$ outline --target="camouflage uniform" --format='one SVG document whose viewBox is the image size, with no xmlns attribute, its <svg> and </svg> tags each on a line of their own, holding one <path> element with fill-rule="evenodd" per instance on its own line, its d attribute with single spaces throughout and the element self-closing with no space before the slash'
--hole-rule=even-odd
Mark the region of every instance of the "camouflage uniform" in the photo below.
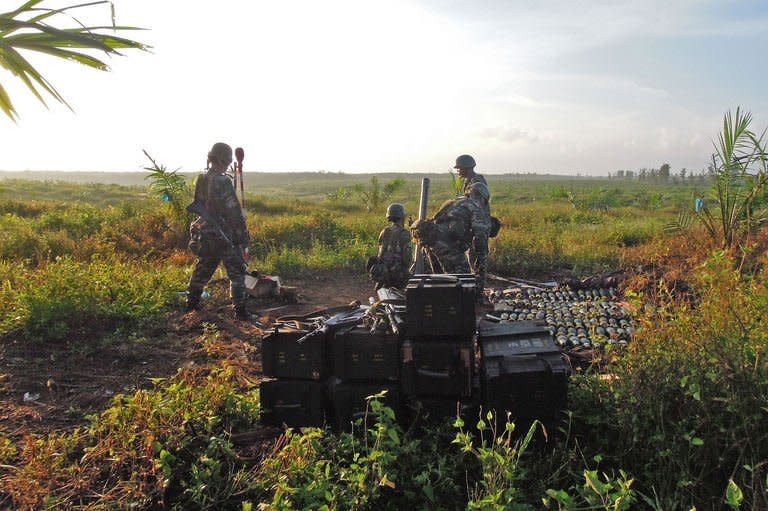
<svg viewBox="0 0 768 511">
<path fill-rule="evenodd" d="M 478 281 L 480 281 L 480 272 L 477 271 L 478 266 L 482 266 L 482 281 L 480 284 L 484 287 L 485 272 L 487 265 L 487 259 L 483 262 L 479 261 L 473 245 L 469 250 L 469 259 L 472 266 L 475 270 L 478 276 Z M 478 183 L 482 183 L 488 191 L 487 183 L 483 175 L 475 174 L 469 179 L 464 180 L 463 195 L 467 197 L 471 195 L 473 186 Z M 476 200 L 482 203 L 484 212 L 488 218 L 489 223 L 491 218 L 489 201 L 490 199 L 490 192 L 488 199 L 476 197 Z"/>
<path fill-rule="evenodd" d="M 195 202 L 202 203 L 212 216 L 217 219 L 220 227 L 235 246 L 223 239 L 215 227 L 198 218 L 191 226 L 192 238 L 199 240 L 198 257 L 188 287 L 189 301 L 197 305 L 203 289 L 212 276 L 221 261 L 224 265 L 230 281 L 230 294 L 234 305 L 244 307 L 247 296 L 245 285 L 246 265 L 240 247 L 249 243 L 250 238 L 241 209 L 232 182 L 227 175 L 210 170 L 198 178 L 195 190 Z"/>
<path fill-rule="evenodd" d="M 488 254 L 488 234 L 490 230 L 490 217 L 486 213 L 480 201 L 467 196 L 446 203 L 435 216 L 433 221 L 434 227 L 433 232 L 425 237 L 421 235 L 419 227 L 416 227 L 416 233 L 420 240 L 428 249 L 430 255 L 436 259 L 444 273 L 471 273 L 470 263 L 467 257 L 467 251 L 471 248 L 474 253 L 473 267 L 477 280 L 478 290 L 481 295 L 484 285 Z"/>
<path fill-rule="evenodd" d="M 375 264 L 378 268 L 371 272 L 371 277 L 376 283 L 376 289 L 383 287 L 391 287 L 404 288 L 410 276 L 409 270 L 412 262 L 412 249 L 410 232 L 398 223 L 394 223 L 381 231 L 379 238 L 378 260 Z"/>
<path fill-rule="evenodd" d="M 472 186 L 476 183 L 481 183 L 488 187 L 487 182 L 483 175 L 478 174 L 474 174 L 472 178 L 464 180 L 464 183 L 462 193 L 465 196 L 469 196 Z M 487 200 L 484 205 L 484 209 L 490 217 L 490 206 Z"/>
</svg>

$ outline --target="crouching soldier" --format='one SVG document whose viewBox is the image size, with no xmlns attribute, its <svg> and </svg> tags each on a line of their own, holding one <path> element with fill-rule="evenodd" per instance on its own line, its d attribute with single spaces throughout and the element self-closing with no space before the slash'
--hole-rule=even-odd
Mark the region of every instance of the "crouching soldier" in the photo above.
<svg viewBox="0 0 768 511">
<path fill-rule="evenodd" d="M 232 163 L 233 151 L 229 145 L 220 142 L 213 145 L 207 160 L 207 172 L 199 176 L 196 184 L 194 201 L 200 215 L 190 226 L 190 247 L 197 259 L 188 287 L 186 311 L 199 310 L 201 294 L 220 262 L 224 264 L 230 283 L 230 293 L 234 308 L 234 317 L 239 320 L 250 321 L 252 317 L 246 308 L 247 294 L 245 284 L 245 275 L 247 266 L 245 249 L 250 240 L 244 217 L 231 180 L 225 173 L 228 167 Z"/>
<path fill-rule="evenodd" d="M 477 300 L 482 303 L 488 255 L 488 240 L 491 227 L 491 220 L 485 209 L 489 194 L 486 184 L 475 182 L 467 195 L 445 203 L 431 220 L 419 220 L 411 228 L 413 234 L 421 246 L 425 247 L 433 271 L 437 273 L 474 273 L 476 278 Z M 472 248 L 473 260 L 471 266 L 467 253 Z"/>
<path fill-rule="evenodd" d="M 409 270 L 412 260 L 411 235 L 404 225 L 406 213 L 404 205 L 397 203 L 392 203 L 387 207 L 387 220 L 393 223 L 381 231 L 379 238 L 379 248 L 377 256 L 373 256 L 368 260 L 367 268 L 371 279 L 375 284 L 375 289 L 386 287 L 405 288 L 410 276 Z"/>
</svg>

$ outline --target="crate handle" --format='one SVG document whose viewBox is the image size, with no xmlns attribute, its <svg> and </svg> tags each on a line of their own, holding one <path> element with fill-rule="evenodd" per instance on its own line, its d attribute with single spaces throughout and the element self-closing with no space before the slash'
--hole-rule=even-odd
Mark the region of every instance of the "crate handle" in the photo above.
<svg viewBox="0 0 768 511">
<path fill-rule="evenodd" d="M 273 408 L 278 409 L 293 409 L 302 408 L 302 404 L 288 404 L 284 405 L 278 404 L 273 407 Z"/>
<path fill-rule="evenodd" d="M 450 373 L 447 372 L 433 371 L 422 369 L 417 369 L 417 374 L 424 376 L 436 378 L 443 378 L 447 379 L 451 377 Z"/>
</svg>

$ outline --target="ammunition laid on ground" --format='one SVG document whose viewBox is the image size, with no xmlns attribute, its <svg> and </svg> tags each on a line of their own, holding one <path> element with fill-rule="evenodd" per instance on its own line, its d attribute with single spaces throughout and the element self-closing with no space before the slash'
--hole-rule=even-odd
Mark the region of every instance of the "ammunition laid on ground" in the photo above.
<svg viewBox="0 0 768 511">
<path fill-rule="evenodd" d="M 295 427 L 328 424 L 345 431 L 370 412 L 366 398 L 385 391 L 384 404 L 394 409 L 401 420 L 437 420 L 489 409 L 503 416 L 508 412 L 514 420 L 556 421 L 566 405 L 570 367 L 560 349 L 629 342 L 633 329 L 632 320 L 618 302 L 614 289 L 581 289 L 575 292 L 565 288 L 520 287 L 488 292 L 495 311 L 476 321 L 474 276 L 470 275 L 418 275 L 410 279 L 405 291 L 381 288 L 366 308 L 356 303 L 351 307 L 317 312 L 303 317 L 281 318 L 274 330 L 262 340 L 263 375 L 278 379 L 263 382 L 261 398 L 264 423 Z"/>
</svg>

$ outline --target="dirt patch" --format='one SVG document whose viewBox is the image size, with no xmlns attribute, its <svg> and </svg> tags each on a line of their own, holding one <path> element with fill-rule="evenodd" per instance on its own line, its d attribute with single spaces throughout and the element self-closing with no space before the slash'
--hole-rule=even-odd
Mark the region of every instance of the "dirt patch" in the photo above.
<svg viewBox="0 0 768 511">
<path fill-rule="evenodd" d="M 180 311 L 172 313 L 163 324 L 110 342 L 70 339 L 66 346 L 27 342 L 20 334 L 10 334 L 0 340 L 0 433 L 17 439 L 26 434 L 41 434 L 71 430 L 86 423 L 88 415 L 101 411 L 116 393 L 129 393 L 154 386 L 153 380 L 173 375 L 180 367 L 193 364 L 204 365 L 212 360 L 225 358 L 246 385 L 258 382 L 260 375 L 259 341 L 263 332 L 263 328 L 233 319 L 231 306 L 226 299 L 226 281 L 211 282 L 212 300 L 206 300 L 201 311 L 186 314 Z M 267 328 L 278 316 L 300 314 L 331 306 L 347 304 L 355 300 L 365 303 L 374 294 L 372 285 L 365 276 L 318 276 L 287 280 L 284 284 L 297 287 L 299 303 L 288 304 L 273 300 L 251 300 L 247 306 Z M 216 332 L 216 342 L 206 342 L 206 332 Z M 100 337 L 114 337 L 114 332 L 104 331 Z"/>
</svg>

